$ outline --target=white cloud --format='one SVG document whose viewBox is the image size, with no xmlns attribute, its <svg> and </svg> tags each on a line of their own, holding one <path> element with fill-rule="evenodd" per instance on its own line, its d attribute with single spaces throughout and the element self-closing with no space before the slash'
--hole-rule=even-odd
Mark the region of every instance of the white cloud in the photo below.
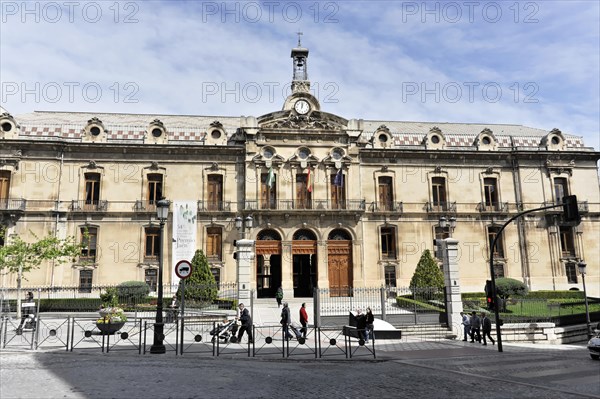
<svg viewBox="0 0 600 399">
<path fill-rule="evenodd" d="M 0 80 L 3 85 L 2 106 L 15 115 L 36 109 L 217 115 L 260 115 L 282 108 L 285 85 L 291 80 L 290 48 L 296 44 L 296 31 L 304 31 L 303 44 L 310 48 L 309 75 L 326 111 L 337 113 L 346 118 L 504 123 L 523 124 L 546 129 L 557 127 L 566 132 L 584 136 L 587 145 L 600 149 L 599 98 L 599 5 L 595 2 L 569 2 L 519 3 L 519 17 L 507 2 L 502 4 L 502 18 L 493 24 L 476 11 L 471 22 L 464 4 L 460 20 L 451 23 L 449 14 L 414 13 L 407 6 L 423 2 L 303 2 L 303 16 L 293 23 L 294 9 L 282 2 L 271 16 L 263 3 L 260 22 L 253 22 L 249 2 L 227 3 L 233 13 L 226 14 L 221 2 L 122 2 L 117 24 L 111 3 L 101 3 L 103 14 L 98 23 L 88 23 L 79 12 L 70 23 L 66 15 L 58 22 L 22 20 L 22 15 L 0 15 L 7 20 L 0 24 Z M 421 89 L 462 87 L 462 95 L 456 103 L 442 93 L 438 102 L 434 95 L 406 94 L 406 88 L 414 83 Z M 503 89 L 499 102 L 490 102 L 479 89 L 487 83 L 496 83 Z M 94 82 L 102 89 L 102 97 L 95 103 L 80 88 Z M 49 90 L 38 101 L 30 94 L 23 99 L 21 88 L 35 88 L 36 82 Z M 53 83 L 65 88 L 58 102 L 49 102 Z M 468 95 L 467 81 L 480 83 L 471 102 Z M 65 82 L 78 82 L 71 101 Z M 531 95 L 539 103 L 524 103 L 525 95 Z M 11 95 L 6 91 L 16 84 L 19 92 Z M 446 3 L 427 3 L 442 10 Z M 123 23 L 127 15 L 137 23 Z M 214 95 L 206 92 L 216 87 Z M 527 18 L 538 22 L 524 23 Z"/>
</svg>

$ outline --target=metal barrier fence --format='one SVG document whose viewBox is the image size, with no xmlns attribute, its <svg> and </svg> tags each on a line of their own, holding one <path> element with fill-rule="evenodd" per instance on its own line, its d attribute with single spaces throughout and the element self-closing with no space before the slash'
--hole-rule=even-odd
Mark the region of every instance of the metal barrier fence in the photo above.
<svg viewBox="0 0 600 399">
<path fill-rule="evenodd" d="M 163 342 L 167 354 L 205 356 L 231 356 L 308 359 L 313 358 L 332 358 L 375 357 L 374 339 L 372 346 L 366 345 L 364 340 L 351 333 L 345 333 L 344 328 L 307 328 L 306 333 L 286 338 L 281 325 L 254 325 L 252 329 L 253 339 L 245 338 L 244 342 L 239 342 L 235 333 L 222 337 L 219 333 L 223 324 L 213 321 L 201 321 L 194 317 L 181 317 L 172 323 L 165 323 L 163 329 Z M 142 319 L 118 324 L 112 332 L 101 331 L 96 323 L 96 318 L 70 317 L 40 318 L 35 328 L 26 331 L 19 329 L 15 319 L 4 317 L 0 318 L 0 348 L 30 350 L 40 349 L 110 353 L 111 352 L 127 352 L 140 355 L 148 354 L 154 339 L 154 320 Z"/>
<path fill-rule="evenodd" d="M 40 312 L 79 312 L 94 311 L 98 309 L 102 303 L 100 295 L 108 289 L 116 289 L 119 306 L 130 312 L 155 311 L 156 301 L 156 291 L 148 292 L 143 287 L 131 287 L 115 285 L 95 285 L 91 286 L 65 286 L 61 287 L 39 286 L 30 286 L 22 287 L 20 292 L 15 288 L 3 287 L 0 293 L 0 314 L 7 314 L 15 312 L 17 299 L 20 294 L 23 299 L 27 292 L 32 291 L 35 301 L 40 303 Z M 216 285 L 196 285 L 186 284 L 186 292 L 194 291 L 198 300 L 185 299 L 188 308 L 194 307 L 205 309 L 233 309 L 237 301 L 237 283 L 221 283 Z M 165 309 L 170 303 L 172 298 L 178 292 L 178 285 L 163 285 L 163 298 Z"/>
<path fill-rule="evenodd" d="M 315 289 L 315 308 L 318 312 L 317 316 L 320 320 L 319 325 L 344 324 L 349 312 L 360 309 L 364 312 L 365 308 L 370 307 L 375 316 L 384 320 L 393 319 L 398 324 L 417 324 L 430 319 L 436 322 L 440 320 L 440 314 L 445 314 L 444 292 L 436 288 L 427 288 L 411 289 L 407 287 L 376 287 L 354 288 L 350 287 L 342 290 L 338 289 Z"/>
</svg>

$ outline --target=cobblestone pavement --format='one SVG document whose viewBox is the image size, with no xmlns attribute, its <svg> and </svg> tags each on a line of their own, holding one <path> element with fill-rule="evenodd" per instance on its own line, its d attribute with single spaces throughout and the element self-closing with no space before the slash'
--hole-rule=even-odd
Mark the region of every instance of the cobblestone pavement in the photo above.
<svg viewBox="0 0 600 399">
<path fill-rule="evenodd" d="M 583 345 L 554 346 L 506 345 L 504 353 L 498 353 L 494 347 L 485 348 L 453 341 L 378 344 L 378 360 L 331 360 L 263 359 L 234 356 L 220 358 L 165 355 L 140 355 L 128 353 L 116 353 L 4 351 L 0 353 L 0 395 L 1 399 L 26 398 L 264 398 L 298 397 L 359 398 L 369 397 L 384 398 L 553 398 L 600 397 L 600 362 L 590 360 Z"/>
</svg>

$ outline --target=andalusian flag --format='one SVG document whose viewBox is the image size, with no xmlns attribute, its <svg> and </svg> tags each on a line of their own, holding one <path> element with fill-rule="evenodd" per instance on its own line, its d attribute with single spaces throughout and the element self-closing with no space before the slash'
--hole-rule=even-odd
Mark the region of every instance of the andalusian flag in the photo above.
<svg viewBox="0 0 600 399">
<path fill-rule="evenodd" d="M 275 176 L 272 167 L 269 170 L 266 183 L 270 190 L 270 187 L 271 189 L 275 181 Z"/>
<path fill-rule="evenodd" d="M 308 170 L 307 181 L 307 190 L 308 192 L 312 192 L 313 188 L 313 176 L 311 172 L 311 171 L 310 167 Z"/>
</svg>

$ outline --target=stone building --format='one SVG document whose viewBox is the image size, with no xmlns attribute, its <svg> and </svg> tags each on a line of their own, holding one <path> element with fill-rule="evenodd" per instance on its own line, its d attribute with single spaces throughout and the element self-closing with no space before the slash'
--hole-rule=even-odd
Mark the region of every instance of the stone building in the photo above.
<svg viewBox="0 0 600 399">
<path fill-rule="evenodd" d="M 422 252 L 433 247 L 433 239 L 451 236 L 460 242 L 459 262 L 462 291 L 482 291 L 489 274 L 490 242 L 504 222 L 520 211 L 560 203 L 564 195 L 577 194 L 583 222 L 576 227 L 563 222 L 561 207 L 528 215 L 507 227 L 495 253 L 495 274 L 524 281 L 532 290 L 582 289 L 576 265 L 582 260 L 588 263 L 587 283 L 590 295 L 600 295 L 600 194 L 597 164 L 600 153 L 584 145 L 581 138 L 554 129 L 550 131 L 516 125 L 411 122 L 350 119 L 328 113 L 311 93 L 307 66 L 308 48 L 292 48 L 293 71 L 292 92 L 279 110 L 256 117 L 224 117 L 58 112 L 37 112 L 14 116 L 1 109 L 0 124 L 0 217 L 8 236 L 54 233 L 62 237 L 90 235 L 79 259 L 60 265 L 47 264 L 28 275 L 27 285 L 80 286 L 114 284 L 127 280 L 145 281 L 155 288 L 159 253 L 159 226 L 156 215 L 156 201 L 164 196 L 171 201 L 171 212 L 165 227 L 165 283 L 174 282 L 173 264 L 190 256 L 196 248 L 204 250 L 219 282 L 234 282 L 237 278 L 234 241 L 243 235 L 235 226 L 236 218 L 252 218 L 254 226 L 242 232 L 256 243 L 249 284 L 258 297 L 271 297 L 281 284 L 287 297 L 310 296 L 314 287 L 331 288 L 333 295 L 345 295 L 347 287 L 407 287 Z M 1 286 L 15 286 L 15 275 L 0 276 Z"/>
</svg>

